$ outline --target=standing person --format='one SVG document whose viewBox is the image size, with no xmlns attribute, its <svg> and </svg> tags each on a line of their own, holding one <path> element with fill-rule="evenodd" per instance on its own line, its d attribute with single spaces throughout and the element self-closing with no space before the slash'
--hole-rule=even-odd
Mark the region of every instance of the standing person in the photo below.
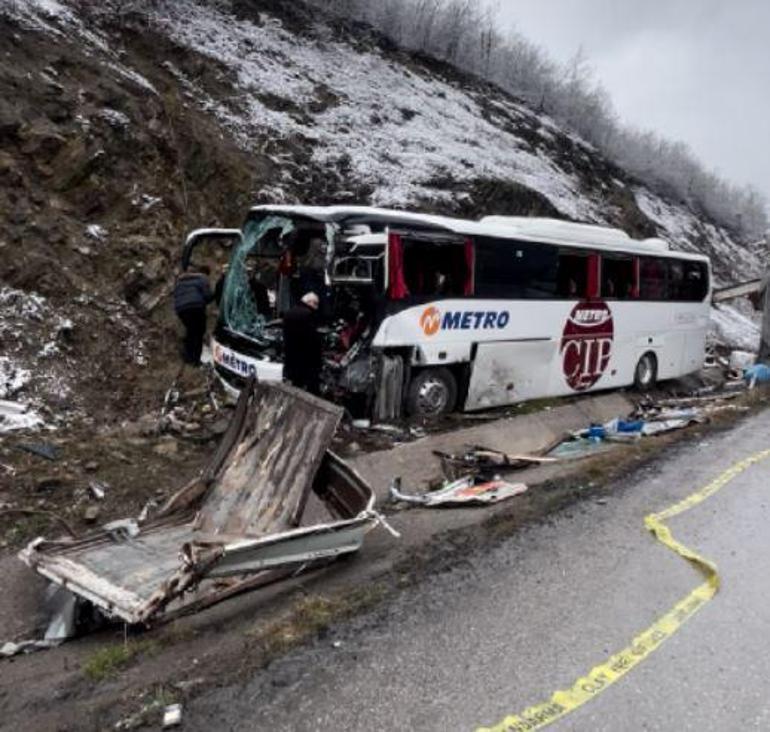
<svg viewBox="0 0 770 732">
<path fill-rule="evenodd" d="M 206 307 L 213 299 L 208 278 L 210 271 L 208 267 L 204 265 L 197 269 L 184 272 L 177 278 L 174 290 L 174 308 L 177 315 L 185 327 L 184 346 L 183 355 L 185 363 L 197 366 L 200 364 L 200 360 L 206 328 Z"/>
<path fill-rule="evenodd" d="M 322 363 L 322 352 L 323 344 L 322 337 L 318 330 L 318 317 L 319 297 L 313 292 L 309 292 L 302 297 L 300 302 L 285 313 L 283 319 L 284 353 L 284 377 L 293 385 L 317 396 L 320 392 L 320 375 Z"/>
</svg>

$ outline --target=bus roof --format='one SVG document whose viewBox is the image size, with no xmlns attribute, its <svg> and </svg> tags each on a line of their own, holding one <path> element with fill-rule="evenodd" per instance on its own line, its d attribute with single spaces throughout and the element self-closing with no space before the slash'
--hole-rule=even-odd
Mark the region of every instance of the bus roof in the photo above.
<svg viewBox="0 0 770 732">
<path fill-rule="evenodd" d="M 579 247 L 637 254 L 653 254 L 705 261 L 710 259 L 704 255 L 671 250 L 667 241 L 657 238 L 640 240 L 631 238 L 628 234 L 620 229 L 547 218 L 488 216 L 477 221 L 364 206 L 339 206 L 263 205 L 251 208 L 251 213 L 271 213 L 297 216 L 323 222 L 333 222 L 352 226 L 358 224 L 375 223 L 386 226 L 418 226 L 422 228 L 438 229 L 459 235 L 491 237 Z"/>
</svg>

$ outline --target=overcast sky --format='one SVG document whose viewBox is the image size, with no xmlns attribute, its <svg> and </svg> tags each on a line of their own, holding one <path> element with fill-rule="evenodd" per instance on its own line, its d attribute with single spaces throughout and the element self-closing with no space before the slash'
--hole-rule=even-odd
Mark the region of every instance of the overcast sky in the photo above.
<svg viewBox="0 0 770 732">
<path fill-rule="evenodd" d="M 707 167 L 716 169 L 726 178 L 738 184 L 752 183 L 770 199 L 770 0 L 497 0 L 502 21 L 549 51 L 556 61 L 567 61 L 582 44 L 623 121 L 687 142 Z"/>
</svg>

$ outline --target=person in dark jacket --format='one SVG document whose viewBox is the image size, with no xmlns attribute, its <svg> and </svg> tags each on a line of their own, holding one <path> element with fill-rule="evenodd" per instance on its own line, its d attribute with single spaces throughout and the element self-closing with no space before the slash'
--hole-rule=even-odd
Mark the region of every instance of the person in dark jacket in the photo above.
<svg viewBox="0 0 770 732">
<path fill-rule="evenodd" d="M 284 378 L 293 385 L 317 396 L 320 392 L 320 378 L 322 359 L 323 339 L 317 328 L 319 299 L 315 293 L 311 292 L 303 296 L 300 303 L 291 308 L 284 314 L 283 321 L 284 351 Z"/>
<path fill-rule="evenodd" d="M 206 307 L 213 299 L 208 278 L 210 270 L 204 266 L 196 270 L 192 270 L 182 273 L 177 279 L 174 290 L 174 308 L 185 329 L 183 356 L 185 363 L 193 365 L 199 365 L 206 328 Z"/>
</svg>

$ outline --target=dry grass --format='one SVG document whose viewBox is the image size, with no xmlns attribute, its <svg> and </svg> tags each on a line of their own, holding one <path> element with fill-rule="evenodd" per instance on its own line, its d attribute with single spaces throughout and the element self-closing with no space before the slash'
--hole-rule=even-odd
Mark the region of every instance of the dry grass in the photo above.
<svg viewBox="0 0 770 732">
<path fill-rule="evenodd" d="M 82 669 L 85 675 L 95 683 L 115 676 L 120 671 L 125 668 L 138 656 L 151 654 L 159 650 L 159 644 L 153 640 L 145 640 L 141 641 L 128 641 L 124 643 L 102 647 L 93 652 L 84 663 Z"/>
<path fill-rule="evenodd" d="M 259 625 L 248 631 L 247 635 L 255 640 L 261 648 L 267 661 L 277 657 L 294 647 L 325 630 L 334 624 L 372 607 L 385 598 L 388 592 L 385 584 L 379 583 L 363 588 L 357 588 L 329 596 L 319 595 L 310 595 L 304 596 L 294 603 L 287 613 L 274 621 Z"/>
</svg>

